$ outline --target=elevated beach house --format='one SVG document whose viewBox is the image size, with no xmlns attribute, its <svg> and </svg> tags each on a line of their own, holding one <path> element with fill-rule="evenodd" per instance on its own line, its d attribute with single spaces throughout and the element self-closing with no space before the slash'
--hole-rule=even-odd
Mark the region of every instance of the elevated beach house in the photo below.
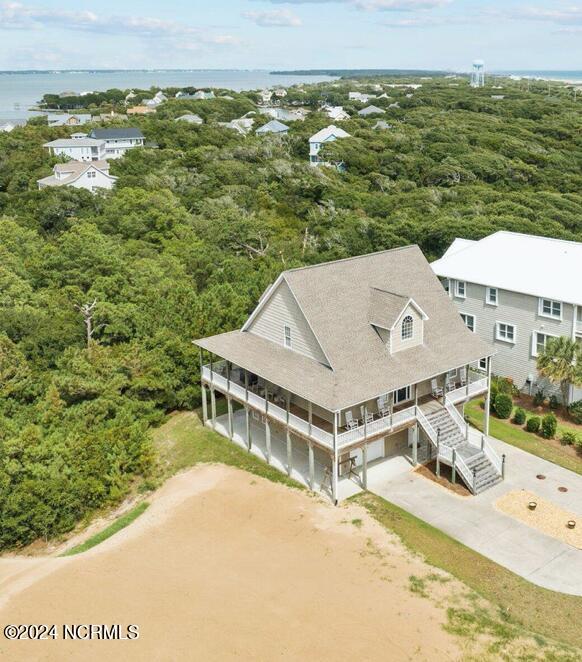
<svg viewBox="0 0 582 662">
<path fill-rule="evenodd" d="M 109 174 L 110 164 L 106 161 L 81 161 L 71 160 L 66 163 L 55 164 L 53 168 L 53 174 L 47 177 L 37 180 L 39 189 L 51 187 L 70 186 L 76 188 L 82 188 L 94 193 L 99 189 L 112 189 L 117 179 L 118 178 Z"/>
<path fill-rule="evenodd" d="M 320 130 L 309 138 L 309 151 L 310 165 L 314 167 L 322 165 L 331 165 L 320 156 L 320 152 L 323 146 L 328 143 L 333 142 L 338 139 L 350 137 L 350 134 L 344 130 L 334 125 L 331 125 Z"/>
<path fill-rule="evenodd" d="M 143 134 L 139 129 L 132 127 L 125 127 L 123 128 L 93 129 L 89 134 L 89 138 L 100 140 L 105 142 L 105 159 L 112 159 L 120 158 L 129 150 L 138 147 L 143 147 L 145 143 L 145 138 Z"/>
<path fill-rule="evenodd" d="M 90 137 L 83 133 L 73 133 L 70 138 L 61 139 L 57 139 L 44 144 L 44 147 L 48 149 L 51 155 L 56 156 L 64 156 L 77 161 L 103 161 L 106 157 L 106 142 L 102 139 Z"/>
<path fill-rule="evenodd" d="M 501 480 L 503 464 L 483 437 L 476 446 L 460 411 L 467 399 L 489 392 L 491 346 L 467 329 L 417 245 L 283 272 L 266 291 L 242 329 L 194 341 L 201 351 L 201 378 L 204 422 L 209 426 L 316 490 L 329 493 L 334 502 L 367 485 L 368 464 L 388 466 L 392 458 L 409 458 L 411 465 L 435 459 L 454 468 L 455 477 L 462 480 L 476 493 Z"/>
<path fill-rule="evenodd" d="M 538 356 L 550 338 L 564 336 L 582 343 L 582 243 L 509 232 L 498 232 L 477 241 L 456 238 L 443 257 L 432 264 L 433 270 L 441 279 L 452 301 L 467 327 L 485 341 L 494 345 L 496 353 L 492 368 L 495 374 L 511 378 L 518 389 L 532 395 L 538 389 L 561 398 L 559 386 L 550 383 L 538 374 L 536 364 Z M 582 389 L 571 385 L 569 402 L 582 399 Z"/>
</svg>

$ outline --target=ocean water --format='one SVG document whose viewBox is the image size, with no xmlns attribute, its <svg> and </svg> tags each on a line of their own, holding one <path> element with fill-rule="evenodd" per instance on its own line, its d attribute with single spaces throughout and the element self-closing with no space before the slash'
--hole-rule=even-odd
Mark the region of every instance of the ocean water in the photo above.
<svg viewBox="0 0 582 662">
<path fill-rule="evenodd" d="M 268 71 L 256 70 L 162 70 L 154 71 L 44 72 L 40 73 L 12 72 L 0 72 L 0 117 L 9 118 L 19 118 L 31 115 L 28 109 L 41 99 L 43 94 L 47 93 L 101 91 L 113 88 L 127 89 L 132 87 L 148 90 L 151 86 L 170 87 L 218 87 L 231 89 L 237 91 L 267 87 L 279 84 L 287 86 L 298 83 L 319 82 L 334 79 L 329 76 L 271 75 Z"/>
<path fill-rule="evenodd" d="M 496 71 L 492 73 L 503 75 L 513 75 L 532 78 L 548 79 L 562 81 L 569 81 L 578 83 L 582 83 L 582 71 L 578 70 L 504 70 L 502 71 Z"/>
</svg>

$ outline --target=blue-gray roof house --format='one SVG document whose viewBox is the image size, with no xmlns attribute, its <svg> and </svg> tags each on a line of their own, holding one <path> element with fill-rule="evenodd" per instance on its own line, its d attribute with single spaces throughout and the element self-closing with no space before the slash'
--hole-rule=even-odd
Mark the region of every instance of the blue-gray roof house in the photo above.
<svg viewBox="0 0 582 662">
<path fill-rule="evenodd" d="M 264 134 L 271 133 L 279 135 L 286 135 L 290 127 L 275 119 L 270 121 L 256 130 L 256 134 L 262 135 Z"/>
</svg>

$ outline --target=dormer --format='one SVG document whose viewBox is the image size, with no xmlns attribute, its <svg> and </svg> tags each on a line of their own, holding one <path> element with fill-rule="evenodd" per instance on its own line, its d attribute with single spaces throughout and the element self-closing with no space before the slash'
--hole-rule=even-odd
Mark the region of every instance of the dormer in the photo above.
<svg viewBox="0 0 582 662">
<path fill-rule="evenodd" d="M 384 343 L 391 354 L 422 345 L 424 338 L 424 324 L 429 318 L 419 305 L 412 298 L 396 293 L 376 288 L 371 288 L 369 318 L 370 322 Z"/>
</svg>

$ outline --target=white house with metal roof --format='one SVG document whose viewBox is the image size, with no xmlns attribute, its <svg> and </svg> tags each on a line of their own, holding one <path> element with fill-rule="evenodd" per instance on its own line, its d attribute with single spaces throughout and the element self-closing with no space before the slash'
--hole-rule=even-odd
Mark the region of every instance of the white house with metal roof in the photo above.
<svg viewBox="0 0 582 662">
<path fill-rule="evenodd" d="M 66 139 L 58 139 L 44 144 L 44 147 L 48 149 L 52 156 L 64 156 L 77 161 L 103 161 L 106 157 L 106 144 L 105 140 L 87 137 L 87 134 L 77 133 Z"/>
<path fill-rule="evenodd" d="M 82 188 L 94 193 L 99 189 L 111 189 L 118 178 L 109 174 L 110 164 L 106 161 L 92 161 L 88 162 L 71 160 L 66 163 L 56 164 L 53 168 L 53 174 L 37 181 L 39 189 L 51 187 L 70 186 L 76 188 Z"/>
<path fill-rule="evenodd" d="M 339 139 L 351 137 L 346 131 L 334 125 L 330 125 L 313 135 L 309 138 L 309 149 L 310 165 L 315 167 L 321 165 L 330 165 L 319 156 L 319 152 L 324 145 Z"/>
<path fill-rule="evenodd" d="M 467 326 L 484 340 L 495 345 L 496 351 L 493 367 L 494 373 L 510 378 L 520 390 L 534 394 L 538 389 L 560 397 L 559 388 L 549 383 L 537 373 L 536 364 L 537 356 L 551 337 L 565 336 L 582 343 L 582 243 L 509 232 L 498 232 L 477 241 L 456 238 L 443 257 L 432 264 L 433 271 L 442 279 L 450 297 Z M 582 389 L 571 388 L 570 401 L 582 399 Z"/>
<path fill-rule="evenodd" d="M 105 159 L 113 159 L 120 158 L 130 149 L 143 146 L 145 142 L 145 138 L 143 134 L 139 129 L 131 127 L 126 127 L 122 128 L 93 129 L 89 134 L 89 138 L 100 140 L 105 142 L 106 149 L 105 154 Z"/>
<path fill-rule="evenodd" d="M 262 296 L 256 308 L 241 329 L 194 341 L 201 351 L 201 381 L 204 423 L 312 488 L 329 493 L 334 502 L 367 484 L 368 463 L 381 464 L 395 458 L 408 458 L 411 465 L 436 459 L 438 473 L 441 463 L 452 467 L 453 480 L 463 480 L 475 494 L 502 480 L 505 464 L 485 440 L 475 447 L 459 408 L 470 398 L 489 393 L 491 346 L 466 328 L 417 245 L 397 249 L 283 272 Z M 217 399 L 226 399 L 228 414 L 218 416 Z"/>
<path fill-rule="evenodd" d="M 380 114 L 385 114 L 386 111 L 379 107 L 373 105 L 370 105 L 358 111 L 358 115 L 364 117 Z"/>
<path fill-rule="evenodd" d="M 273 119 L 265 124 L 258 128 L 255 133 L 259 135 L 269 134 L 284 135 L 288 135 L 289 127 L 281 122 L 275 119 Z"/>
</svg>

